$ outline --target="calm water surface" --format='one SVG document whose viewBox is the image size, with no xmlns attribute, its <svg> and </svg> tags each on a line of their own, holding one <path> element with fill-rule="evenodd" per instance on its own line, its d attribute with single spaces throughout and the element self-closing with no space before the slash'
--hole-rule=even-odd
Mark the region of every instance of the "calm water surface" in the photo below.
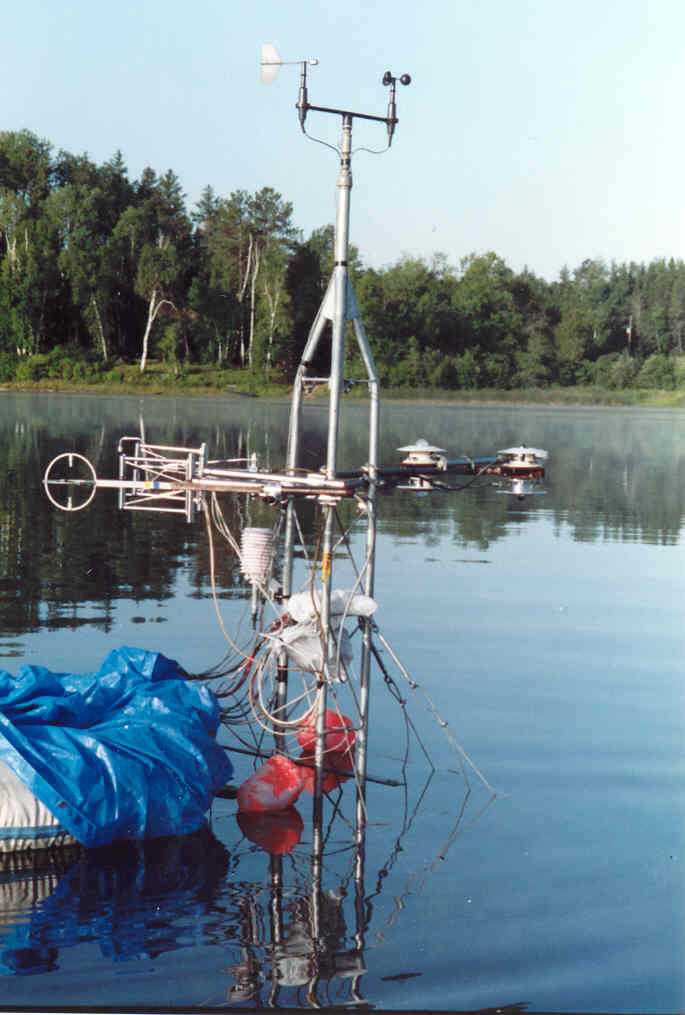
<svg viewBox="0 0 685 1015">
<path fill-rule="evenodd" d="M 379 627 L 421 689 L 402 688 L 410 716 L 437 767 L 434 775 L 414 740 L 405 789 L 370 783 L 364 854 L 351 846 L 348 785 L 337 813 L 328 805 L 320 939 L 315 957 L 311 902 L 311 803 L 301 797 L 302 840 L 281 862 L 273 859 L 238 825 L 234 800 L 217 800 L 209 828 L 201 835 L 52 858 L 38 871 L 0 867 L 0 1007 L 332 1006 L 401 1008 L 673 1012 L 685 1010 L 685 756 L 683 682 L 685 635 L 685 413 L 656 410 L 479 408 L 391 404 L 382 411 L 382 461 L 397 461 L 396 448 L 422 436 L 456 454 L 484 455 L 521 441 L 550 451 L 547 494 L 520 502 L 484 486 L 448 496 L 393 494 L 381 500 L 376 583 Z M 0 396 L 0 664 L 13 673 L 25 662 L 60 670 L 95 670 L 109 650 L 125 643 L 161 651 L 197 672 L 217 663 L 226 649 L 210 597 L 208 549 L 203 526 L 163 516 L 122 515 L 106 491 L 78 516 L 55 512 L 41 491 L 40 477 L 52 455 L 71 449 L 87 454 L 101 475 L 113 475 L 116 440 L 143 427 L 150 442 L 196 444 L 207 439 L 213 457 L 259 452 L 263 464 L 278 468 L 284 457 L 287 406 L 248 400 L 21 396 Z M 370 773 L 395 778 L 403 751 L 403 715 L 379 674 L 373 686 Z M 246 601 L 235 561 L 224 555 L 217 566 L 222 609 L 229 628 L 244 617 Z M 354 404 L 345 407 L 342 444 L 347 466 L 365 461 L 365 412 Z M 495 799 L 471 769 L 468 792 L 449 740 L 429 709 L 429 701 L 496 791 Z M 325 410 L 309 406 L 305 420 L 307 464 L 318 465 L 324 443 Z M 270 524 L 266 507 L 227 507 L 234 523 Z M 251 758 L 235 755 L 236 781 L 252 771 Z M 302 526 L 314 532 L 313 508 Z"/>
</svg>

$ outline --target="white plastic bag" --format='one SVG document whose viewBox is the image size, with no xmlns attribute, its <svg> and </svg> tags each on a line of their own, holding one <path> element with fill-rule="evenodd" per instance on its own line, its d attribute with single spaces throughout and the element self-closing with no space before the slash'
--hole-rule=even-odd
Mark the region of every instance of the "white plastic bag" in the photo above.
<svg viewBox="0 0 685 1015">
<path fill-rule="evenodd" d="M 302 670 L 314 673 L 322 672 L 323 656 L 320 623 L 321 593 L 318 589 L 304 591 L 291 596 L 286 604 L 285 612 L 295 623 L 283 628 L 274 639 L 274 651 L 281 647 L 285 649 L 292 664 Z M 344 679 L 344 674 L 340 672 L 339 660 L 343 667 L 348 666 L 352 660 L 351 638 L 342 621 L 348 616 L 371 616 L 377 608 L 377 601 L 365 595 L 354 595 L 348 590 L 335 589 L 331 591 L 330 604 L 331 627 L 335 637 L 329 639 L 327 667 L 330 678 L 336 680 Z"/>
</svg>

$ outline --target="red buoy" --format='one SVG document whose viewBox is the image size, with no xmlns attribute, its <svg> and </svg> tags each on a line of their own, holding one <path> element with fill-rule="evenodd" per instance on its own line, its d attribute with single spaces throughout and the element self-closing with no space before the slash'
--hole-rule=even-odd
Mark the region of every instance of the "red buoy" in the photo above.
<svg viewBox="0 0 685 1015">
<path fill-rule="evenodd" d="M 275 812 L 285 809 L 295 802 L 303 789 L 303 773 L 290 759 L 278 754 L 272 756 L 241 784 L 237 795 L 239 810 L 245 812 Z"/>
<path fill-rule="evenodd" d="M 354 724 L 350 718 L 328 708 L 325 714 L 325 727 L 324 748 L 326 752 L 338 752 L 353 751 L 355 740 Z M 300 745 L 305 752 L 311 752 L 315 749 L 316 739 L 316 713 L 311 709 L 301 720 L 298 727 L 297 738 Z"/>
</svg>

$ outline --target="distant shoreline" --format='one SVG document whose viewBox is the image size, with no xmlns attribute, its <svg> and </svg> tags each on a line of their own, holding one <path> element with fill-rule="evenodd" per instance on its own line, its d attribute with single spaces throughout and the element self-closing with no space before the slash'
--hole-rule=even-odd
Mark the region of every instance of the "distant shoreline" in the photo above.
<svg viewBox="0 0 685 1015">
<path fill-rule="evenodd" d="M 382 398 L 387 401 L 412 403 L 429 401 L 463 405 L 542 405 L 564 407 L 585 406 L 673 408 L 685 408 L 685 390 L 624 389 L 611 390 L 588 386 L 537 388 L 507 390 L 491 389 L 452 390 L 432 388 L 381 388 Z M 234 399 L 290 400 L 291 387 L 282 384 L 268 383 L 223 386 L 212 385 L 209 377 L 202 383 L 185 382 L 175 383 L 150 376 L 137 383 L 127 379 L 115 384 L 45 378 L 37 381 L 0 382 L 0 393 L 72 394 L 77 393 L 103 395 L 198 397 Z M 364 397 L 364 385 L 359 385 L 346 399 L 357 402 Z M 321 404 L 327 399 L 324 386 L 310 400 Z"/>
</svg>

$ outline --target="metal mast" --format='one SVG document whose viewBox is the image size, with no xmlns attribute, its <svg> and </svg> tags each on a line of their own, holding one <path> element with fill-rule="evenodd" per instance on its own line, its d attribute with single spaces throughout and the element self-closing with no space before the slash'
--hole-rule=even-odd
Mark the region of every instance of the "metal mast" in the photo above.
<svg viewBox="0 0 685 1015">
<path fill-rule="evenodd" d="M 338 151 L 340 161 L 336 187 L 336 209 L 333 271 L 323 300 L 312 325 L 295 378 L 291 407 L 286 471 L 293 476 L 299 465 L 302 400 L 306 387 L 327 382 L 329 390 L 329 411 L 325 473 L 328 480 L 335 480 L 337 475 L 340 402 L 345 385 L 344 370 L 347 323 L 351 322 L 365 368 L 369 397 L 369 422 L 366 554 L 363 587 L 365 595 L 373 596 L 376 529 L 376 489 L 380 408 L 379 382 L 372 354 L 349 278 L 349 233 L 352 180 L 351 162 L 353 120 L 361 118 L 386 125 L 388 149 L 397 123 L 395 94 L 397 78 L 387 71 L 381 81 L 391 89 L 386 115 L 380 116 L 314 105 L 309 102 L 307 90 L 307 66 L 317 61 L 300 61 L 300 84 L 296 108 L 303 133 L 308 113 L 317 112 L 339 116 L 343 125 Z M 336 498 L 319 497 L 324 513 L 321 564 L 320 612 L 324 646 L 324 665 L 320 679 L 315 758 L 314 815 L 314 856 L 318 853 L 316 839 L 321 822 L 324 745 L 329 649 L 336 644 L 330 621 L 332 559 Z M 357 828 L 363 826 L 369 707 L 369 680 L 371 649 L 371 621 L 362 618 L 363 635 L 360 680 L 360 727 L 356 740 Z M 294 540 L 294 507 L 291 499 L 287 504 L 284 550 L 283 597 L 291 595 Z M 328 377 L 313 377 L 308 372 L 328 320 L 332 326 L 330 371 Z M 281 62 L 273 46 L 264 52 L 262 76 L 271 80 Z M 279 704 L 284 706 L 287 693 L 287 660 L 283 657 L 279 687 Z M 410 75 L 401 75 L 400 83 L 410 84 Z"/>
</svg>

